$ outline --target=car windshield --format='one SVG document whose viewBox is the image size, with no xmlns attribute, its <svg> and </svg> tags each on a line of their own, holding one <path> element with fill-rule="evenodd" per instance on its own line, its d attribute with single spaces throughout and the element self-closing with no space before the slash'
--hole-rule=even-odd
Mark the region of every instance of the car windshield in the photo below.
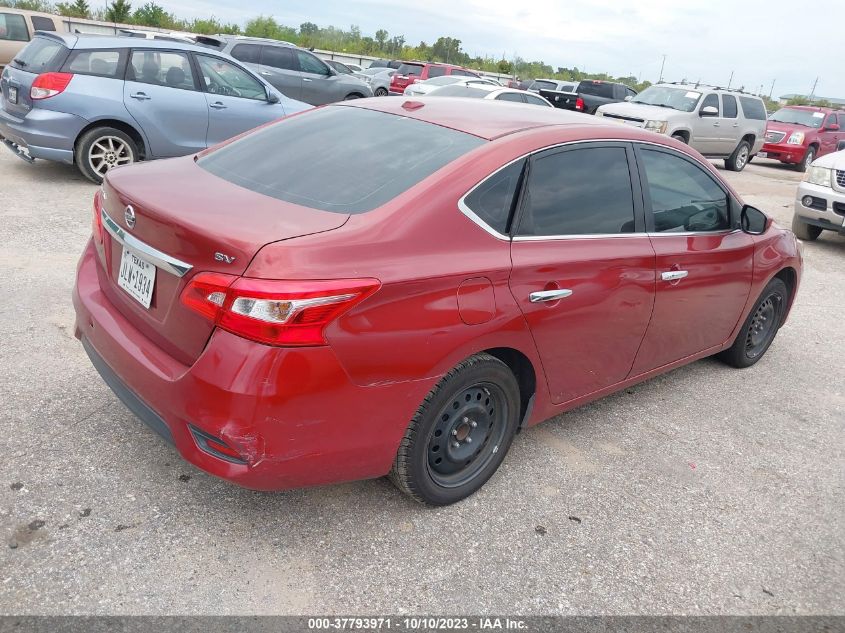
<svg viewBox="0 0 845 633">
<path fill-rule="evenodd" d="M 820 128 L 826 115 L 822 112 L 792 108 L 783 108 L 773 113 L 769 118 L 770 121 L 801 125 L 807 127 L 816 128 Z"/>
<path fill-rule="evenodd" d="M 695 108 L 702 94 L 701 92 L 684 88 L 680 88 L 660 86 L 651 86 L 640 93 L 631 100 L 631 103 L 639 103 L 670 108 L 686 112 L 692 112 Z"/>
<path fill-rule="evenodd" d="M 402 75 L 421 75 L 423 69 L 423 65 L 415 64 L 403 64 L 398 67 L 397 74 Z"/>
<path fill-rule="evenodd" d="M 473 135 L 409 118 L 351 106 L 330 106 L 288 118 L 250 134 L 199 159 L 196 164 L 207 171 L 238 186 L 281 200 L 324 211 L 356 214 L 368 211 L 383 205 L 462 155 L 482 145 L 486 141 Z"/>
</svg>

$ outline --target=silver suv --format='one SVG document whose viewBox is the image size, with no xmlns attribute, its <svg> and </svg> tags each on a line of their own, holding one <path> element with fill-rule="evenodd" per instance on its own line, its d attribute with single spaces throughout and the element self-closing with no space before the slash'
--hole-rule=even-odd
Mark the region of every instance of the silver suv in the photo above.
<svg viewBox="0 0 845 633">
<path fill-rule="evenodd" d="M 256 71 L 268 82 L 288 97 L 314 105 L 322 105 L 348 99 L 372 97 L 374 93 L 367 83 L 352 75 L 340 73 L 309 51 L 279 40 L 238 36 L 217 35 L 197 37 L 197 44 L 210 46 L 233 57 Z"/>
<path fill-rule="evenodd" d="M 651 86 L 633 97 L 630 101 L 601 106 L 595 114 L 670 136 L 691 146 L 707 158 L 723 158 L 727 169 L 740 172 L 763 145 L 767 117 L 764 103 L 759 97 L 738 91 L 696 84 L 663 83 Z"/>
</svg>

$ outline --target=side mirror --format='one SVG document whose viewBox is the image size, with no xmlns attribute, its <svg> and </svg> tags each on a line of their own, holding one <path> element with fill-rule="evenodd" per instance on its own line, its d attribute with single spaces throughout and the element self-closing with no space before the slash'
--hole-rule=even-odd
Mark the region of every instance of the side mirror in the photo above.
<svg viewBox="0 0 845 633">
<path fill-rule="evenodd" d="M 718 116 L 719 112 L 717 107 L 712 106 L 706 106 L 700 109 L 699 116 L 702 117 L 714 117 Z"/>
<path fill-rule="evenodd" d="M 768 227 L 769 219 L 763 212 L 749 205 L 745 205 L 741 210 L 740 221 L 740 225 L 743 232 L 752 235 L 760 235 L 764 233 Z"/>
<path fill-rule="evenodd" d="M 837 124 L 832 124 L 826 127 L 826 131 L 831 131 L 835 132 L 840 130 L 840 126 Z"/>
<path fill-rule="evenodd" d="M 278 94 L 272 91 L 268 90 L 267 97 L 267 102 L 270 104 L 276 104 L 280 103 L 280 98 Z"/>
</svg>

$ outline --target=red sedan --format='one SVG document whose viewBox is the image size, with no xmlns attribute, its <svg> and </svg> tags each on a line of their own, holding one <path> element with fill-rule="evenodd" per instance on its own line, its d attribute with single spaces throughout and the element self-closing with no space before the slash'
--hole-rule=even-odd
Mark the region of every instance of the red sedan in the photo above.
<svg viewBox="0 0 845 633">
<path fill-rule="evenodd" d="M 347 102 L 289 117 L 195 156 L 115 169 L 94 198 L 94 234 L 81 257 L 74 294 L 77 336 L 107 384 L 138 417 L 175 445 L 186 460 L 215 475 L 253 489 L 273 490 L 385 476 L 419 501 L 448 504 L 472 494 L 495 472 L 519 429 L 714 353 L 735 367 L 750 367 L 764 355 L 792 306 L 802 270 L 797 240 L 758 210 L 746 205 L 716 171 L 689 147 L 662 136 L 569 113 L 514 104 L 442 98 L 416 101 L 379 99 Z"/>
</svg>

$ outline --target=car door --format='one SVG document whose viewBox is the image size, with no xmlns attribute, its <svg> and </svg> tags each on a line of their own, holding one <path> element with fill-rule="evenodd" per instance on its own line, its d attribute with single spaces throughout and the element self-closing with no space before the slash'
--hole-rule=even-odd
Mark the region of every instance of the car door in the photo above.
<svg viewBox="0 0 845 633">
<path fill-rule="evenodd" d="M 719 346 L 726 342 L 740 319 L 751 288 L 754 245 L 751 237 L 738 229 L 735 215 L 737 204 L 711 173 L 693 159 L 670 149 L 638 144 L 637 148 L 646 212 L 646 223 L 656 256 L 656 291 L 653 315 L 632 371 L 636 375 Z"/>
<path fill-rule="evenodd" d="M 722 122 L 720 128 L 723 133 L 723 143 L 720 150 L 726 154 L 732 154 L 738 145 L 743 135 L 743 131 L 740 125 L 738 105 L 735 95 L 721 94 L 722 108 Z"/>
<path fill-rule="evenodd" d="M 690 145 L 704 155 L 717 156 L 725 155 L 724 149 L 725 144 L 724 135 L 721 128 L 723 121 L 720 108 L 719 97 L 718 93 L 709 93 L 700 102 L 696 117 L 693 119 Z M 706 107 L 712 107 L 716 109 L 716 114 L 710 114 L 703 112 Z"/>
<path fill-rule="evenodd" d="M 259 72 L 264 79 L 287 96 L 296 100 L 302 100 L 302 86 L 303 80 L 298 61 L 291 47 L 286 47 L 270 45 L 262 45 Z"/>
<path fill-rule="evenodd" d="M 141 128 L 149 144 L 149 158 L 175 157 L 192 153 L 205 148 L 208 123 L 208 108 L 190 62 L 189 54 L 183 51 L 156 49 L 132 49 L 127 67 L 123 93 L 125 107 Z"/>
<path fill-rule="evenodd" d="M 577 143 L 541 152 L 531 157 L 511 248 L 512 268 L 510 287 L 532 333 L 554 403 L 563 403 L 621 382 L 628 375 L 651 316 L 655 285 L 655 254 L 645 231 L 642 204 L 633 151 L 628 143 Z"/>
<path fill-rule="evenodd" d="M 301 100 L 313 105 L 320 105 L 341 100 L 343 96 L 340 83 L 336 81 L 336 77 L 325 63 L 312 54 L 300 49 L 294 49 L 294 53 L 298 61 L 302 79 L 302 87 Z"/>
<path fill-rule="evenodd" d="M 208 112 L 207 145 L 211 146 L 270 121 L 283 117 L 285 113 L 284 107 L 279 103 L 268 103 L 266 87 L 244 69 L 226 60 L 211 55 L 195 54 L 204 86 Z"/>
<path fill-rule="evenodd" d="M 836 114 L 830 112 L 827 116 L 818 135 L 820 144 L 819 156 L 827 154 L 836 151 L 839 140 L 839 127 Z"/>
</svg>

